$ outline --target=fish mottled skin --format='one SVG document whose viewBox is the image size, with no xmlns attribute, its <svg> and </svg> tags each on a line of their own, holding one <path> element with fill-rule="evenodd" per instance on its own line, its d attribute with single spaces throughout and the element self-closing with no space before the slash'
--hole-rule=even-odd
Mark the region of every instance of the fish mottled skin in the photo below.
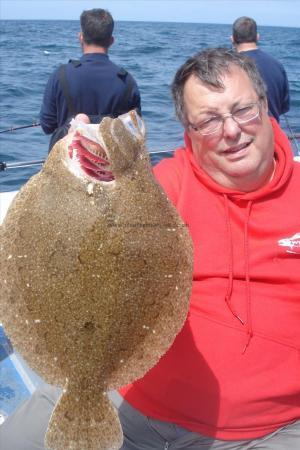
<svg viewBox="0 0 300 450">
<path fill-rule="evenodd" d="M 144 375 L 168 349 L 184 323 L 188 310 L 193 264 L 192 242 L 188 230 L 179 217 L 177 212 L 153 177 L 144 139 L 135 122 L 136 134 L 130 133 L 120 119 L 105 118 L 99 126 L 98 134 L 102 139 L 115 180 L 108 183 L 74 175 L 69 166 L 68 147 L 72 138 L 72 134 L 57 143 L 43 167 L 17 194 L 8 212 L 1 230 L 0 259 L 0 318 L 16 349 L 21 353 L 32 368 L 48 382 L 63 388 L 63 393 L 51 417 L 46 437 L 46 446 L 53 450 L 115 450 L 121 447 L 123 436 L 118 418 L 106 395 L 108 389 L 116 389 Z"/>
</svg>

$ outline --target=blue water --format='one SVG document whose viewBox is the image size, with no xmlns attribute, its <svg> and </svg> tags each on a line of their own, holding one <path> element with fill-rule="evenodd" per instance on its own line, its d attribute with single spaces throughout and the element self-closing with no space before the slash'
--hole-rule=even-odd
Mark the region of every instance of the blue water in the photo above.
<svg viewBox="0 0 300 450">
<path fill-rule="evenodd" d="M 165 151 L 174 149 L 182 143 L 182 128 L 175 118 L 170 91 L 170 85 L 177 68 L 192 54 L 208 46 L 230 46 L 229 37 L 231 33 L 231 25 L 164 23 L 136 22 L 117 22 L 115 29 L 116 43 L 111 47 L 110 56 L 113 61 L 130 71 L 137 81 L 141 92 L 143 116 L 148 130 L 147 143 L 149 151 Z M 45 85 L 48 77 L 55 67 L 71 58 L 80 58 L 81 53 L 77 38 L 80 23 L 76 21 L 1 21 L 0 57 L 2 62 L 0 69 L 0 130 L 30 124 L 37 121 Z M 287 115 L 289 124 L 295 132 L 300 133 L 300 28 L 260 27 L 261 48 L 269 52 L 283 63 L 289 77 L 292 103 L 290 111 Z M 39 160 L 46 157 L 49 137 L 44 135 L 40 127 L 35 127 L 8 133 L 0 134 L 0 160 L 9 163 L 32 160 Z M 39 170 L 39 166 L 28 168 L 10 169 L 0 173 L 0 192 L 18 189 L 33 174 Z M 154 163 L 164 154 L 156 155 L 152 158 Z"/>
</svg>

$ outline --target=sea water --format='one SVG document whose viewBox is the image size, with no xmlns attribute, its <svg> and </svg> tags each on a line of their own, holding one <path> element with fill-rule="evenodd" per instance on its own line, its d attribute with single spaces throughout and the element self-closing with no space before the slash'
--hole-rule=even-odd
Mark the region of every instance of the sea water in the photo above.
<svg viewBox="0 0 300 450">
<path fill-rule="evenodd" d="M 131 22 L 117 22 L 115 26 L 115 42 L 109 52 L 110 59 L 132 73 L 139 86 L 142 100 L 142 111 L 147 129 L 147 144 L 149 151 L 155 152 L 152 156 L 153 165 L 166 153 L 155 153 L 170 151 L 181 145 L 183 141 L 183 131 L 175 116 L 170 90 L 170 86 L 176 70 L 192 54 L 206 47 L 223 46 L 230 48 L 231 25 L 211 24 Z M 39 112 L 47 79 L 52 71 L 61 64 L 81 56 L 81 51 L 77 38 L 79 27 L 79 21 L 56 21 L 1 21 L 0 55 L 1 59 L 0 78 L 0 131 L 9 128 L 32 124 L 39 121 Z M 300 133 L 300 28 L 274 27 L 260 26 L 260 46 L 284 64 L 290 83 L 291 107 L 287 117 L 290 126 L 294 132 Z M 37 127 L 0 134 L 0 162 L 13 163 L 21 161 L 43 160 L 47 155 L 49 137 L 43 134 L 41 127 Z M 0 172 L 0 192 L 19 189 L 41 166 L 34 166 L 26 168 L 10 169 Z M 286 121 L 282 119 L 282 128 L 287 128 Z"/>
</svg>

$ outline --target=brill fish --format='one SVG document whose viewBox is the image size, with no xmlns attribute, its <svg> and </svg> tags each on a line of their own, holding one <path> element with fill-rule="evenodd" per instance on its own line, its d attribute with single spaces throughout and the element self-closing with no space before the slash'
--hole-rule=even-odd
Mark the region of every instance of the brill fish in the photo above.
<svg viewBox="0 0 300 450">
<path fill-rule="evenodd" d="M 118 450 L 122 444 L 123 436 L 118 416 L 107 396 L 108 389 L 116 389 L 141 377 L 155 365 L 171 345 L 186 319 L 191 288 L 193 261 L 193 246 L 188 230 L 152 174 L 150 162 L 145 143 L 145 130 L 143 122 L 134 111 L 115 119 L 106 118 L 98 125 L 81 124 L 78 128 L 56 144 L 40 172 L 29 180 L 16 196 L 1 228 L 0 255 L 0 318 L 13 344 L 34 370 L 49 383 L 62 387 L 63 391 L 50 420 L 45 440 L 46 447 L 53 450 Z"/>
</svg>

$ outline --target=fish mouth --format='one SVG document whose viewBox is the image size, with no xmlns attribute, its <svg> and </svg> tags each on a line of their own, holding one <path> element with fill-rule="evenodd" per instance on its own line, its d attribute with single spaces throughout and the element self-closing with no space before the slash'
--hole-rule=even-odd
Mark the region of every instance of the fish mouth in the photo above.
<svg viewBox="0 0 300 450">
<path fill-rule="evenodd" d="M 74 135 L 70 145 L 68 147 L 68 155 L 71 161 L 75 161 L 79 165 L 81 170 L 87 175 L 95 180 L 105 182 L 113 181 L 115 179 L 113 174 L 110 169 L 110 164 L 104 147 L 101 145 L 84 136 L 77 130 Z"/>
<path fill-rule="evenodd" d="M 116 151 L 111 148 L 110 144 L 114 143 L 118 150 L 119 154 L 119 158 L 123 164 L 127 161 L 127 150 L 124 152 L 123 134 L 114 126 L 121 121 L 124 129 L 126 133 L 131 135 L 136 142 L 143 140 L 145 136 L 145 124 L 134 109 L 114 119 L 107 117 L 103 119 L 100 125 L 82 123 L 77 123 L 71 142 L 68 146 L 68 165 L 70 170 L 78 177 L 87 176 L 95 181 L 107 182 L 114 181 L 119 169 L 116 156 Z M 129 160 L 132 156 L 129 152 Z"/>
</svg>

